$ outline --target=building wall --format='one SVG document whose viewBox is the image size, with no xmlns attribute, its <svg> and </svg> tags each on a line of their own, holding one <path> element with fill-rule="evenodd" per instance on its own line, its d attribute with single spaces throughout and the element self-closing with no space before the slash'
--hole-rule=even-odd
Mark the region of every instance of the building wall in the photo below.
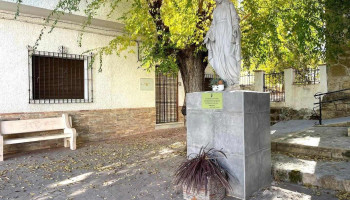
<svg viewBox="0 0 350 200">
<path fill-rule="evenodd" d="M 131 54 L 124 58 L 125 55 L 120 56 L 112 55 L 103 57 L 103 72 L 98 73 L 99 61 L 96 61 L 93 67 L 94 103 L 78 104 L 29 104 L 28 101 L 28 51 L 26 46 L 34 44 L 41 30 L 41 25 L 27 23 L 8 20 L 0 19 L 0 28 L 1 48 L 0 55 L 1 65 L 0 72 L 1 76 L 0 83 L 1 88 L 0 103 L 1 101 L 0 113 L 27 112 L 61 111 L 68 110 L 93 109 L 131 108 L 144 107 L 155 107 L 155 98 L 154 91 L 140 91 L 140 78 L 154 78 L 154 72 L 150 73 L 137 68 L 141 65 L 137 61 L 137 55 Z M 44 51 L 57 52 L 60 45 L 66 46 L 71 54 L 80 54 L 87 50 L 103 46 L 108 44 L 112 37 L 98 34 L 86 33 L 84 36 L 83 46 L 79 48 L 77 43 L 78 31 L 57 28 L 50 34 L 46 34 L 40 43 L 38 50 Z"/>
<path fill-rule="evenodd" d="M 119 56 L 115 55 L 103 56 L 103 72 L 98 72 L 99 60 L 97 59 L 93 66 L 93 103 L 53 104 L 29 104 L 28 83 L 28 54 L 27 45 L 34 45 L 42 29 L 43 17 L 23 14 L 15 21 L 13 12 L 1 11 L 0 16 L 0 89 L 0 120 L 13 120 L 52 117 L 56 117 L 64 113 L 70 114 L 73 119 L 73 126 L 78 130 L 78 143 L 93 141 L 100 141 L 125 135 L 151 131 L 155 129 L 155 88 L 151 91 L 140 91 L 140 78 L 151 78 L 155 81 L 155 74 L 139 68 L 140 64 L 137 60 L 137 54 L 125 53 Z M 77 42 L 81 27 L 81 24 L 72 23 L 68 21 L 61 21 L 50 35 L 45 33 L 38 47 L 38 51 L 58 52 L 58 47 L 62 45 L 68 48 L 68 54 L 80 54 L 88 50 L 105 46 L 121 31 L 110 28 L 93 26 L 86 29 L 83 38 L 82 47 L 79 47 Z M 63 141 L 46 141 L 21 145 L 12 145 L 6 146 L 5 152 L 15 152 L 59 146 L 63 146 Z M 183 84 L 179 83 L 179 102 L 180 110 L 183 103 L 184 93 Z M 129 49 L 137 52 L 136 47 Z M 182 82 L 180 77 L 178 81 Z"/>
<path fill-rule="evenodd" d="M 94 103 L 76 104 L 28 104 L 28 51 L 26 46 L 34 44 L 40 33 L 42 25 L 38 24 L 18 21 L 13 20 L 13 16 L 1 14 L 6 19 L 0 19 L 0 28 L 1 48 L 0 55 L 1 63 L 0 72 L 1 76 L 0 83 L 2 90 L 0 98 L 1 105 L 0 109 L 0 113 L 27 112 L 62 111 L 66 110 L 97 109 L 131 108 L 146 107 L 155 107 L 155 91 L 140 91 L 140 78 L 154 78 L 154 72 L 148 72 L 139 68 L 140 64 L 137 60 L 137 54 L 108 55 L 103 57 L 103 72 L 98 72 L 99 64 L 98 58 L 93 67 Z M 44 35 L 37 50 L 44 51 L 57 52 L 59 46 L 63 45 L 68 48 L 69 53 L 74 54 L 80 54 L 87 50 L 105 46 L 114 37 L 106 35 L 103 31 L 99 34 L 95 33 L 85 33 L 83 37 L 83 43 L 82 48 L 78 46 L 77 42 L 79 31 L 66 28 L 56 28 L 52 33 Z M 183 105 L 184 91 L 182 85 L 179 88 L 179 105 Z M 132 50 L 137 51 L 136 47 Z"/>
</svg>

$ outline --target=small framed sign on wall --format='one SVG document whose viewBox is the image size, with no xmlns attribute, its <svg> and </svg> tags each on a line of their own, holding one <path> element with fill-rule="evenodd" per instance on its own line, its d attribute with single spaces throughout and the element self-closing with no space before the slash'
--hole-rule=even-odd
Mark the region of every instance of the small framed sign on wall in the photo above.
<svg viewBox="0 0 350 200">
<path fill-rule="evenodd" d="M 153 91 L 154 89 L 154 79 L 150 78 L 141 78 L 140 81 L 140 90 L 143 91 Z"/>
</svg>

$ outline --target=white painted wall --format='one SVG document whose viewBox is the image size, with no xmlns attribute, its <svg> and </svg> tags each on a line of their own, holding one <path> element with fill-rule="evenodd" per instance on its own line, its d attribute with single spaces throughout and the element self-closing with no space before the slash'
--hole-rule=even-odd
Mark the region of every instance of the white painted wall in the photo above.
<svg viewBox="0 0 350 200">
<path fill-rule="evenodd" d="M 34 44 L 39 35 L 42 25 L 38 22 L 43 20 L 23 16 L 19 18 L 20 21 L 13 20 L 13 15 L 0 13 L 0 113 L 31 112 L 61 111 L 72 110 L 108 109 L 121 108 L 155 107 L 155 90 L 151 91 L 140 91 L 140 78 L 154 78 L 154 72 L 150 73 L 138 68 L 141 63 L 137 63 L 137 54 L 124 54 L 119 57 L 115 55 L 104 56 L 103 61 L 103 73 L 98 73 L 99 61 L 95 62 L 93 71 L 94 97 L 94 103 L 54 104 L 28 104 L 28 52 L 26 46 Z M 75 54 L 80 54 L 87 50 L 107 45 L 112 38 L 110 31 L 99 31 L 102 33 L 90 32 L 84 34 L 83 41 L 83 46 L 79 47 L 77 43 L 79 28 L 72 25 L 68 25 L 60 28 L 56 28 L 51 34 L 45 34 L 37 50 L 44 51 L 57 52 L 59 46 L 63 45 L 68 48 L 68 53 Z M 184 94 L 182 86 L 179 86 L 179 105 L 183 105 L 183 98 Z"/>
<path fill-rule="evenodd" d="M 320 72 L 320 83 L 316 84 L 302 85 L 298 85 L 294 84 L 294 74 L 293 69 L 284 69 L 285 91 L 285 102 L 271 102 L 271 107 L 287 107 L 292 108 L 297 110 L 305 108 L 309 109 L 313 109 L 314 105 L 317 101 L 314 97 L 314 93 L 315 94 L 319 92 L 323 93 L 328 91 L 327 84 L 327 74 L 326 65 L 321 65 L 323 66 L 319 66 Z M 254 91 L 263 91 L 263 81 L 264 71 L 255 71 L 255 76 Z"/>
<path fill-rule="evenodd" d="M 264 71 L 259 70 L 255 70 L 257 71 L 254 71 L 254 90 L 260 92 L 264 92 Z"/>
<path fill-rule="evenodd" d="M 314 97 L 314 96 L 317 92 L 321 92 L 322 93 L 327 92 L 327 77 L 326 66 L 324 65 L 319 67 L 320 69 L 320 83 L 316 84 L 304 85 L 299 85 L 293 84 L 294 80 L 294 74 L 293 69 L 287 69 L 284 71 L 285 75 L 285 84 L 286 98 L 285 102 L 287 107 L 290 107 L 298 110 L 304 108 L 313 109 L 314 105 L 317 101 Z"/>
<path fill-rule="evenodd" d="M 179 72 L 178 80 L 179 84 L 178 82 L 179 86 L 178 87 L 178 104 L 179 106 L 183 106 L 185 97 L 185 91 L 184 86 L 182 80 L 181 73 Z"/>
</svg>

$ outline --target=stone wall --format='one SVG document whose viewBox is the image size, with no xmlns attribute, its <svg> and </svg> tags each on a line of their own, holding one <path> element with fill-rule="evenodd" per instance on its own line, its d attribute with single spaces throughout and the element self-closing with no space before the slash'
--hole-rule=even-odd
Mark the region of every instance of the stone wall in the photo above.
<svg viewBox="0 0 350 200">
<path fill-rule="evenodd" d="M 118 138 L 118 137 L 152 131 L 155 129 L 156 119 L 156 112 L 155 108 L 135 108 L 133 109 L 114 109 L 92 110 L 69 111 L 47 112 L 21 113 L 16 113 L 0 114 L 0 120 L 34 119 L 41 118 L 57 117 L 62 115 L 62 113 L 67 113 L 72 116 L 73 126 L 77 131 L 78 135 L 77 139 L 77 143 L 80 144 L 89 142 L 100 141 Z M 14 153 L 40 149 L 43 149 L 55 147 L 63 147 L 63 139 L 56 140 L 37 142 L 14 145 L 5 145 L 4 153 Z M 22 138 L 24 136 L 38 135 L 38 133 L 32 133 L 28 134 L 21 134 Z M 43 135 L 49 133 L 39 133 Z M 59 131 L 51 131 L 55 133 Z"/>
<path fill-rule="evenodd" d="M 340 99 L 347 99 L 345 100 L 332 102 L 332 103 L 323 104 L 322 111 L 322 118 L 325 119 L 337 118 L 341 117 L 345 117 L 350 116 L 350 93 L 346 92 L 339 92 L 341 93 L 337 93 L 325 95 L 322 101 L 325 102 Z"/>
<path fill-rule="evenodd" d="M 350 49 L 344 52 L 344 54 L 340 55 L 338 61 L 334 61 L 329 63 L 328 72 L 328 91 L 335 91 L 350 88 Z M 350 116 L 350 99 L 343 101 L 338 101 L 333 103 L 325 104 L 323 111 L 323 118 L 327 119 L 330 118 L 334 118 L 341 117 Z M 345 98 L 350 98 L 350 91 L 345 92 L 333 94 L 328 95 L 323 98 L 323 101 L 327 101 L 347 97 Z"/>
<path fill-rule="evenodd" d="M 302 109 L 296 110 L 292 108 L 284 107 L 271 107 L 270 112 L 270 117 L 271 125 L 273 125 L 281 121 L 296 120 L 313 120 L 317 118 L 315 118 L 315 114 L 312 110 L 304 108 Z"/>
<path fill-rule="evenodd" d="M 350 88 L 350 49 L 343 54 L 344 55 L 339 56 L 339 61 L 335 62 L 329 64 L 328 73 L 328 85 L 329 91 L 341 90 L 342 89 Z"/>
<path fill-rule="evenodd" d="M 349 36 L 348 27 L 348 22 L 349 18 L 347 17 L 348 13 L 348 4 L 343 1 L 329 1 L 326 5 L 327 7 L 326 12 L 329 16 L 326 23 L 329 24 L 326 36 L 326 40 L 327 46 L 326 45 L 328 62 L 327 60 L 328 67 L 328 87 L 329 91 L 335 91 L 350 88 L 350 46 L 349 48 L 350 41 L 348 40 Z M 330 104 L 326 104 L 323 111 L 323 118 L 332 118 L 339 117 L 350 116 L 350 100 L 345 101 L 338 101 Z M 338 99 L 345 96 L 350 98 L 350 91 L 342 93 L 338 93 L 325 96 L 324 101 Z M 340 52 L 344 52 L 339 55 L 334 55 Z"/>
</svg>

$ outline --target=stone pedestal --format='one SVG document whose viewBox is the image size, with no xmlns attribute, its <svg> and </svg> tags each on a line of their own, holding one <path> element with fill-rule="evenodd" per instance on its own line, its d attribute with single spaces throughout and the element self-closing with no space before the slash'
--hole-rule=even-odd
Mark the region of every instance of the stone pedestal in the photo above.
<svg viewBox="0 0 350 200">
<path fill-rule="evenodd" d="M 246 91 L 231 91 L 229 92 L 222 92 L 222 108 L 216 106 L 217 109 L 204 108 L 202 104 L 202 94 L 205 92 L 191 93 L 187 94 L 187 155 L 198 153 L 200 148 L 203 146 L 210 148 L 222 149 L 226 154 L 228 158 L 224 158 L 220 159 L 220 164 L 230 172 L 230 182 L 233 189 L 231 191 L 227 191 L 228 195 L 241 199 L 245 199 L 264 186 L 268 186 L 271 182 L 271 153 L 270 130 L 270 100 L 269 93 Z"/>
</svg>

